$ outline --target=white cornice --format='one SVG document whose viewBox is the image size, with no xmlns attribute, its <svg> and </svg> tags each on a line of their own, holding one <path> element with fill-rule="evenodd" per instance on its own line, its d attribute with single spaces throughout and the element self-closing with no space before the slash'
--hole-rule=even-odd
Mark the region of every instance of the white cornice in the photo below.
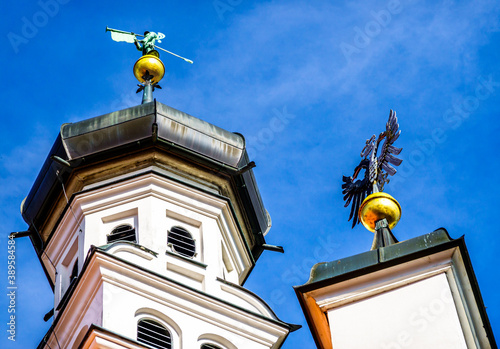
<svg viewBox="0 0 500 349">
<path fill-rule="evenodd" d="M 98 328 L 94 328 L 88 335 L 84 343 L 83 344 L 82 349 L 144 349 L 148 347 L 146 347 L 130 339 L 130 340 L 124 338 L 112 333 L 106 332 Z"/>
<path fill-rule="evenodd" d="M 289 331 L 277 323 L 277 319 L 266 318 L 263 314 L 255 314 L 213 297 L 170 280 L 132 266 L 125 262 L 103 253 L 95 252 L 95 261 L 99 264 L 103 282 L 112 284 L 180 311 L 237 334 L 253 340 L 261 339 L 262 343 L 267 345 L 271 343 L 266 340 L 266 335 L 276 335 L 285 334 Z M 183 301 L 186 305 L 180 304 L 179 300 Z"/>
<path fill-rule="evenodd" d="M 432 258 L 427 257 L 400 264 L 368 274 L 344 281 L 328 285 L 322 288 L 309 292 L 309 295 L 315 298 L 318 305 L 333 307 L 334 303 L 336 306 L 378 293 L 384 292 L 434 275 L 437 273 L 446 272 L 455 249 L 440 252 L 432 256 Z M 443 272 L 442 268 L 446 268 Z"/>
<path fill-rule="evenodd" d="M 451 263 L 447 263 L 443 265 L 438 265 L 429 269 L 427 272 L 418 272 L 398 278 L 394 280 L 383 280 L 378 286 L 374 287 L 371 285 L 361 288 L 357 290 L 333 297 L 329 297 L 317 302 L 318 305 L 321 309 L 324 312 L 332 308 L 338 307 L 383 293 L 426 279 L 439 274 L 449 272 L 451 268 Z"/>
<path fill-rule="evenodd" d="M 85 325 L 82 321 L 86 313 L 92 306 L 90 302 L 104 284 L 113 285 L 139 296 L 149 299 L 162 305 L 226 330 L 240 337 L 271 347 L 276 343 L 281 343 L 289 331 L 286 325 L 280 324 L 279 320 L 251 312 L 185 286 L 174 281 L 142 269 L 96 249 L 92 254 L 78 284 L 66 306 L 58 316 L 55 330 L 63 347 L 69 347 L 71 339 L 75 338 L 78 330 Z"/>
</svg>

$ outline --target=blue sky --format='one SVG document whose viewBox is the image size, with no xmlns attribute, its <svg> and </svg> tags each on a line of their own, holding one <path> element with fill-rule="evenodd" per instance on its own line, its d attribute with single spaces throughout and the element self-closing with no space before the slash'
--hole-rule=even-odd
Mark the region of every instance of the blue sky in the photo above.
<svg viewBox="0 0 500 349">
<path fill-rule="evenodd" d="M 8 233 L 27 229 L 19 213 L 19 205 L 29 191 L 61 125 L 140 104 L 131 67 L 140 54 L 131 44 L 113 42 L 104 27 L 141 32 L 147 30 L 165 33 L 162 47 L 194 60 L 194 65 L 162 53 L 167 72 L 155 96 L 159 101 L 231 131 L 245 135 L 262 197 L 274 223 L 266 241 L 285 247 L 285 255 L 265 251 L 245 286 L 265 298 L 283 320 L 305 326 L 289 336 L 283 348 L 314 348 L 313 341 L 291 286 L 306 283 L 311 266 L 317 262 L 333 260 L 369 250 L 373 235 L 360 226 L 351 229 L 341 196 L 341 175 L 351 175 L 367 138 L 384 130 L 390 108 L 397 111 L 402 133 L 396 145 L 402 147 L 403 164 L 386 190 L 400 202 L 404 214 L 394 233 L 401 241 L 445 227 L 454 239 L 464 235 L 493 329 L 498 338 L 500 327 L 500 301 L 496 268 L 499 262 L 498 205 L 500 109 L 500 3 L 496 1 L 263 1 L 228 0 L 204 1 L 95 2 L 71 0 L 21 1 L 0 3 L 2 46 L 0 57 L 3 78 L 0 168 L 0 286 L 6 295 Z M 31 348 L 37 345 L 49 326 L 41 317 L 52 308 L 52 293 L 28 238 L 16 240 L 17 320 L 16 343 L 7 340 L 5 324 L 0 332 L 0 348 Z M 0 296 L 0 323 L 7 323 L 7 296 Z M 276 118 L 286 119 L 278 128 Z"/>
</svg>

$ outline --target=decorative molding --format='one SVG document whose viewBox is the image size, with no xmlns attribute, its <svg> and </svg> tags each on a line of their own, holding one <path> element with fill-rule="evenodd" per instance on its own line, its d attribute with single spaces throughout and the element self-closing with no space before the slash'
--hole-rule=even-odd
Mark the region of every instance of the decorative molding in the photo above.
<svg viewBox="0 0 500 349">
<path fill-rule="evenodd" d="M 421 273 L 422 272 L 413 273 L 410 275 L 406 275 L 395 280 L 385 280 L 375 287 L 371 285 L 349 293 L 334 297 L 325 299 L 317 302 L 322 311 L 325 312 L 333 308 L 339 307 L 349 303 L 351 303 L 402 287 L 431 277 L 439 274 L 448 272 L 451 267 L 451 262 L 444 265 L 440 265 L 430 268 L 427 272 Z"/>
<path fill-rule="evenodd" d="M 113 244 L 107 251 L 109 253 L 115 255 L 121 252 L 124 252 L 132 254 L 140 257 L 146 260 L 151 261 L 155 256 L 149 252 L 144 251 L 138 247 L 131 244 L 122 244 L 118 242 L 118 243 Z"/>
<path fill-rule="evenodd" d="M 47 255 L 57 265 L 67 249 L 71 237 L 75 235 L 80 225 L 85 225 L 85 217 L 99 212 L 151 197 L 158 198 L 181 210 L 185 209 L 190 212 L 214 219 L 219 229 L 228 255 L 237 273 L 239 282 L 245 280 L 254 263 L 228 200 L 199 190 L 150 172 L 139 176 L 116 183 L 111 187 L 97 187 L 93 190 L 77 193 L 72 200 L 73 211 L 78 213 L 78 222 L 75 221 L 72 210 L 67 210 L 50 241 L 42 258 L 51 278 L 55 284 L 55 271 L 48 259 Z M 103 222 L 119 218 L 128 213 L 139 214 L 140 209 L 127 207 L 123 212 L 115 212 L 100 218 Z M 91 243 L 99 246 L 100 242 L 89 241 L 85 236 L 85 242 L 79 249 L 79 257 L 83 258 Z M 178 217 L 180 213 L 167 209 L 167 216 Z M 188 223 L 201 225 L 200 220 L 188 217 Z M 137 230 L 138 235 L 143 234 L 141 233 Z"/>
</svg>

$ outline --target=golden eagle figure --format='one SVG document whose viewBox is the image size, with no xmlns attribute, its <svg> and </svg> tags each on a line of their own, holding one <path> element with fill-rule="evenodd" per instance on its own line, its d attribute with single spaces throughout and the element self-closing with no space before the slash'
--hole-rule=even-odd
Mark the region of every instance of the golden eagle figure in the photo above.
<svg viewBox="0 0 500 349">
<path fill-rule="evenodd" d="M 398 166 L 403 162 L 394 156 L 400 154 L 402 148 L 397 148 L 392 145 L 398 138 L 401 133 L 395 111 L 390 110 L 389 118 L 386 124 L 386 130 L 379 134 L 378 138 L 374 135 L 366 141 L 366 145 L 361 152 L 362 159 L 360 163 L 355 169 L 353 176 L 349 177 L 343 176 L 342 192 L 345 203 L 344 207 L 348 207 L 352 203 L 348 222 L 353 218 L 352 229 L 359 223 L 358 214 L 361 204 L 366 197 L 374 192 L 383 191 L 384 184 L 389 182 L 388 175 L 392 176 L 398 171 L 391 165 Z M 364 169 L 365 171 L 363 179 L 357 179 L 359 172 Z M 378 148 L 383 139 L 384 140 L 380 154 L 377 158 Z"/>
</svg>

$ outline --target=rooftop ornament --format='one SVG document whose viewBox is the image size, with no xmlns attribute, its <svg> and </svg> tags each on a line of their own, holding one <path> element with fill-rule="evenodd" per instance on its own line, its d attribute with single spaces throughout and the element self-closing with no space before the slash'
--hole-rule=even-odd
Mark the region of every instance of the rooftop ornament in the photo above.
<svg viewBox="0 0 500 349">
<path fill-rule="evenodd" d="M 375 234 L 372 250 L 398 242 L 391 231 L 401 218 L 401 208 L 398 202 L 389 194 L 382 192 L 385 184 L 389 182 L 388 175 L 393 176 L 398 171 L 392 166 L 399 166 L 402 161 L 394 156 L 400 154 L 402 148 L 393 147 L 393 144 L 398 138 L 401 133 L 395 111 L 390 110 L 389 118 L 384 132 L 380 133 L 377 138 L 374 134 L 367 142 L 361 153 L 362 160 L 355 169 L 352 177 L 343 176 L 342 192 L 344 196 L 345 207 L 351 206 L 349 222 L 352 218 L 352 229 L 360 222 L 367 229 Z M 357 179 L 361 170 L 365 170 L 364 178 Z M 381 141 L 384 141 L 381 147 L 380 155 L 377 155 Z"/>
<path fill-rule="evenodd" d="M 158 82 L 164 77 L 165 69 L 163 62 L 159 58 L 160 54 L 156 49 L 161 50 L 182 59 L 192 65 L 193 61 L 157 46 L 156 42 L 161 43 L 161 39 L 165 38 L 165 34 L 146 31 L 142 35 L 106 27 L 106 32 L 111 32 L 111 37 L 113 41 L 131 43 L 135 44 L 137 50 L 142 51 L 142 57 L 137 60 L 133 68 L 134 75 L 141 84 L 139 84 L 136 93 L 143 91 L 143 95 L 142 104 L 154 101 L 152 94 L 156 87 L 162 89 Z M 138 39 L 139 36 L 144 39 Z"/>
</svg>

